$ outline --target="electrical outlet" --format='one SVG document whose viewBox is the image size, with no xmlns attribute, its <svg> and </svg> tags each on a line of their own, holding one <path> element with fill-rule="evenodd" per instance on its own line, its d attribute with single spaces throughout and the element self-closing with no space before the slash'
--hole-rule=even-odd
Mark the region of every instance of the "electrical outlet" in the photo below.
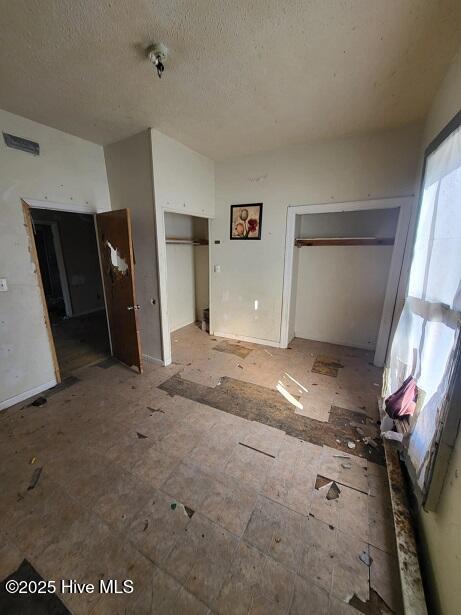
<svg viewBox="0 0 461 615">
<path fill-rule="evenodd" d="M 7 285 L 7 281 L 5 278 L 1 278 L 0 281 L 0 291 L 7 291 L 8 289 Z"/>
</svg>

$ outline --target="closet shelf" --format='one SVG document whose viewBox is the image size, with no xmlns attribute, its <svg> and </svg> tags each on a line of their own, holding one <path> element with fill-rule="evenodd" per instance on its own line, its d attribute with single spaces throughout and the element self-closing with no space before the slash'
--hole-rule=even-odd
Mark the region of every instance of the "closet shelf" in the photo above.
<svg viewBox="0 0 461 615">
<path fill-rule="evenodd" d="M 192 245 L 197 246 L 205 245 L 209 245 L 208 240 L 204 239 L 192 239 L 184 238 L 170 237 L 166 237 L 166 244 Z"/>
<path fill-rule="evenodd" d="M 386 238 L 368 237 L 344 237 L 340 238 L 299 238 L 295 239 L 295 247 L 314 246 L 344 246 L 377 245 L 394 245 L 394 238 L 390 237 Z"/>
</svg>

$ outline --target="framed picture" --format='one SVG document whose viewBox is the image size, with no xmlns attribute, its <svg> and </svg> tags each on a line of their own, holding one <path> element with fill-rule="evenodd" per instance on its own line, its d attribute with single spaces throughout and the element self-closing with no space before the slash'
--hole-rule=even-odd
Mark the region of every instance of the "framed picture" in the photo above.
<svg viewBox="0 0 461 615">
<path fill-rule="evenodd" d="M 230 236 L 230 240 L 261 240 L 262 213 L 263 203 L 252 203 L 254 204 L 231 205 Z"/>
</svg>

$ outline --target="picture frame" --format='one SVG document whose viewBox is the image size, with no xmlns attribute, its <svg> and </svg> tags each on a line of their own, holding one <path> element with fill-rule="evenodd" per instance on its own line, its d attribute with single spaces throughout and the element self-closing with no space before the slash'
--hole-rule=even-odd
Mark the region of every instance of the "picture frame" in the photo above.
<svg viewBox="0 0 461 615">
<path fill-rule="evenodd" d="M 250 204 L 239 204 L 231 205 L 230 216 L 230 240 L 260 240 L 261 238 L 263 203 L 252 203 Z"/>
</svg>

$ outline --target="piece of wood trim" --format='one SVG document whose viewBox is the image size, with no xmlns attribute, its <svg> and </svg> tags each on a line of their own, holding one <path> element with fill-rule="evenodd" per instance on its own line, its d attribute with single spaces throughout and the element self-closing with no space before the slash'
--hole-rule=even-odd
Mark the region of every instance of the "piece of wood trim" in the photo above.
<svg viewBox="0 0 461 615">
<path fill-rule="evenodd" d="M 352 237 L 348 238 L 301 238 L 295 239 L 295 247 L 316 246 L 353 246 L 376 245 L 394 245 L 394 238 L 359 237 Z"/>
<path fill-rule="evenodd" d="M 35 272 L 41 300 L 42 304 L 43 315 L 50 347 L 55 377 L 58 384 L 61 382 L 61 376 L 55 346 L 54 339 L 52 334 L 48 311 L 45 296 L 36 247 L 29 205 L 23 200 L 21 200 L 22 207 L 26 231 L 28 238 L 29 246 L 29 250 L 32 262 L 35 268 Z"/>
<path fill-rule="evenodd" d="M 268 346 L 276 348 L 280 348 L 280 343 L 276 341 L 257 338 L 247 336 L 239 335 L 216 331 L 212 331 L 211 335 L 215 337 L 221 337 L 226 339 L 230 339 L 240 341 L 257 344 L 259 345 Z"/>
<path fill-rule="evenodd" d="M 173 244 L 196 245 L 209 245 L 209 244 L 208 240 L 204 239 L 183 238 L 171 237 L 165 237 L 167 238 L 165 240 L 167 244 Z"/>
<path fill-rule="evenodd" d="M 392 506 L 401 584 L 404 612 L 413 615 L 427 615 L 427 609 L 419 562 L 415 534 L 403 477 L 397 450 L 385 439 L 383 440 Z"/>
</svg>

